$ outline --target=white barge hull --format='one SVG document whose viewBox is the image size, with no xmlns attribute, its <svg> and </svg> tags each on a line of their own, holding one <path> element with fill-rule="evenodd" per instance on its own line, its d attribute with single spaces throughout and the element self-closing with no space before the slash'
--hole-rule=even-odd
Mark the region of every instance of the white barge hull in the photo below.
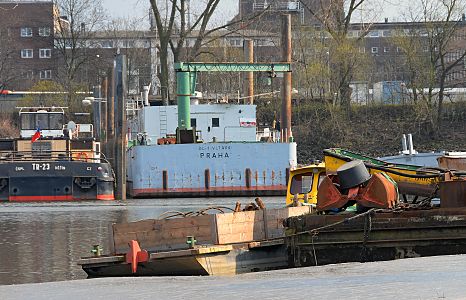
<svg viewBox="0 0 466 300">
<path fill-rule="evenodd" d="M 217 196 L 285 195 L 289 169 L 296 167 L 296 143 L 224 143 L 190 144 L 147 145 L 132 146 L 128 151 L 128 194 L 133 197 L 184 197 Z"/>
</svg>

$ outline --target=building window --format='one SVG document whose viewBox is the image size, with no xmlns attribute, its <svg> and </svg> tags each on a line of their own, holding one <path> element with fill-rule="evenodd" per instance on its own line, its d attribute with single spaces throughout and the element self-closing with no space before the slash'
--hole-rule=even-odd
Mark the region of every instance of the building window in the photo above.
<svg viewBox="0 0 466 300">
<path fill-rule="evenodd" d="M 113 41 L 102 41 L 101 43 L 101 47 L 104 48 L 113 48 Z"/>
<path fill-rule="evenodd" d="M 391 37 L 392 35 L 392 34 L 390 30 L 383 30 L 383 32 L 382 32 L 384 37 Z"/>
<path fill-rule="evenodd" d="M 51 58 L 51 49 L 39 49 L 39 57 L 42 58 Z"/>
<path fill-rule="evenodd" d="M 378 52 L 378 47 L 372 47 L 371 50 L 372 55 L 373 54 L 377 54 Z"/>
<path fill-rule="evenodd" d="M 32 28 L 28 27 L 25 27 L 21 28 L 21 37 L 32 37 Z"/>
<path fill-rule="evenodd" d="M 379 32 L 377 31 L 370 31 L 368 36 L 371 37 L 378 37 L 379 36 Z"/>
<path fill-rule="evenodd" d="M 212 118 L 212 127 L 220 127 L 219 120 L 219 118 Z"/>
<path fill-rule="evenodd" d="M 34 73 L 31 69 L 30 71 L 27 71 L 23 73 L 23 78 L 28 79 L 33 79 L 34 75 Z"/>
<path fill-rule="evenodd" d="M 241 39 L 230 39 L 230 46 L 235 47 L 240 47 L 241 45 Z"/>
<path fill-rule="evenodd" d="M 134 40 L 123 40 L 122 45 L 123 48 L 134 48 L 135 44 Z"/>
<path fill-rule="evenodd" d="M 21 52 L 21 58 L 33 58 L 33 49 L 22 49 Z"/>
<path fill-rule="evenodd" d="M 365 53 L 365 47 L 359 47 L 359 53 Z"/>
<path fill-rule="evenodd" d="M 51 27 L 39 27 L 39 36 L 46 37 L 50 36 L 51 31 L 50 28 Z"/>
<path fill-rule="evenodd" d="M 40 79 L 51 79 L 52 75 L 51 74 L 51 70 L 43 70 L 41 71 L 40 72 Z"/>
<path fill-rule="evenodd" d="M 197 122 L 196 118 L 191 118 L 191 127 L 196 127 L 197 126 Z"/>
<path fill-rule="evenodd" d="M 384 53 L 386 53 L 390 52 L 390 48 L 388 47 L 384 47 Z"/>
</svg>

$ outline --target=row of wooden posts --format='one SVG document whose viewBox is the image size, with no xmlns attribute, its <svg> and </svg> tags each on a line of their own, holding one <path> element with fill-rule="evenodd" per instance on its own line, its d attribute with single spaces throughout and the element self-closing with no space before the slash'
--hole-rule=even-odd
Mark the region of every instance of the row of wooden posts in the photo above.
<svg viewBox="0 0 466 300">
<path fill-rule="evenodd" d="M 101 85 L 94 87 L 93 95 L 95 100 L 93 104 L 95 130 L 97 139 L 101 141 L 102 151 L 111 164 L 115 172 L 116 182 L 115 199 L 126 200 L 126 157 L 125 152 L 127 131 L 126 110 L 126 100 L 125 98 L 127 89 L 126 84 L 126 59 L 125 55 L 117 55 L 114 61 L 113 67 L 109 68 L 106 75 L 102 78 Z"/>
</svg>

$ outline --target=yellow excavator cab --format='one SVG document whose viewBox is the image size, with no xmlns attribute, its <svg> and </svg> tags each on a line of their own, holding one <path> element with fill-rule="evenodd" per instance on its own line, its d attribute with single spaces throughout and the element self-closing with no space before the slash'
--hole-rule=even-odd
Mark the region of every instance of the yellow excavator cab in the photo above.
<svg viewBox="0 0 466 300">
<path fill-rule="evenodd" d="M 325 177 L 326 171 L 324 163 L 319 163 L 297 168 L 290 171 L 287 189 L 286 205 L 288 206 L 292 205 L 296 198 L 300 202 L 304 204 L 315 205 L 317 201 L 317 193 L 318 187 L 321 181 Z"/>
</svg>

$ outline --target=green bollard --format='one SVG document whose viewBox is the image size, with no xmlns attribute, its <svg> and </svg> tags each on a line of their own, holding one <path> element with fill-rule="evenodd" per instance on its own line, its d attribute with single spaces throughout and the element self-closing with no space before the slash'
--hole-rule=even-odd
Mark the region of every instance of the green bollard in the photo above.
<svg viewBox="0 0 466 300">
<path fill-rule="evenodd" d="M 194 248 L 197 241 L 194 236 L 187 236 L 187 240 L 186 243 L 190 246 L 188 247 L 192 249 L 193 248 Z"/>
<path fill-rule="evenodd" d="M 93 245 L 93 247 L 91 251 L 94 255 L 94 256 L 98 257 L 102 255 L 103 248 L 99 245 Z"/>
</svg>

